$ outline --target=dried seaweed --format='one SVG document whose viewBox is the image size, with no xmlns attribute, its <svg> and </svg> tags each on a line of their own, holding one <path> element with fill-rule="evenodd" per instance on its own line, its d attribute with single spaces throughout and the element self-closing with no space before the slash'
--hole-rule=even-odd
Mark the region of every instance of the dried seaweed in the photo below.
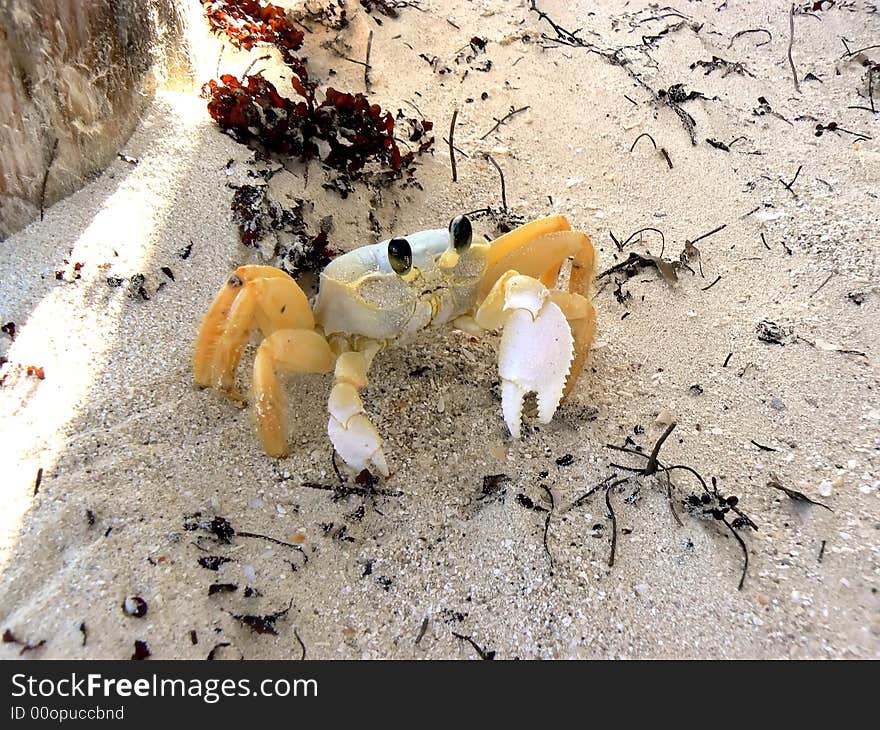
<svg viewBox="0 0 880 730">
<path fill-rule="evenodd" d="M 263 634 L 278 635 L 276 622 L 288 614 L 292 607 L 292 599 L 287 608 L 274 613 L 261 615 L 245 614 L 229 614 L 235 619 L 252 629 L 256 634 Z"/>
<path fill-rule="evenodd" d="M 400 9 L 409 7 L 421 10 L 419 3 L 415 0 L 360 0 L 360 5 L 363 7 L 367 14 L 372 16 L 374 12 L 378 13 L 383 16 L 394 19 L 398 18 Z"/>
<path fill-rule="evenodd" d="M 219 542 L 226 544 L 232 544 L 232 538 L 236 533 L 230 522 L 225 518 L 216 515 L 210 523 L 210 530 L 217 538 Z"/>
<path fill-rule="evenodd" d="M 249 50 L 261 43 L 271 43 L 280 49 L 283 55 L 290 54 L 303 46 L 304 34 L 288 17 L 284 8 L 269 3 L 262 5 L 259 0 L 201 0 L 205 15 L 213 32 L 223 33 L 234 47 Z"/>
<path fill-rule="evenodd" d="M 794 501 L 822 507 L 831 512 L 833 512 L 832 508 L 825 504 L 814 500 L 801 492 L 784 486 L 776 475 L 771 472 L 769 481 L 767 483 L 768 487 L 781 491 Z"/>
<path fill-rule="evenodd" d="M 21 647 L 19 654 L 20 656 L 26 653 L 40 648 L 46 644 L 46 640 L 44 639 L 32 644 L 31 643 L 20 639 L 8 628 L 3 631 L 2 639 L 3 643 L 10 643 L 15 644 Z"/>
<path fill-rule="evenodd" d="M 617 519 L 611 501 L 610 496 L 612 485 L 609 485 L 605 490 L 605 501 L 612 524 L 612 533 L 609 557 L 608 564 L 609 568 L 613 567 L 615 560 L 617 537 Z"/>
<path fill-rule="evenodd" d="M 505 474 L 495 474 L 493 475 L 487 475 L 483 477 L 482 490 L 477 499 L 482 500 L 492 497 L 498 494 L 502 491 L 502 485 L 510 481 L 510 477 Z"/>
<path fill-rule="evenodd" d="M 304 100 L 296 101 L 281 96 L 271 82 L 258 73 L 242 81 L 229 74 L 223 75 L 219 82 L 212 79 L 203 88 L 210 114 L 226 133 L 253 149 L 297 158 L 303 161 L 318 159 L 326 166 L 344 177 L 343 183 L 368 177 L 372 181 L 385 184 L 404 175 L 413 163 L 416 153 L 422 154 L 432 146 L 434 138 L 428 135 L 434 125 L 425 119 L 419 123 L 425 134 L 415 151 L 402 152 L 395 138 L 395 117 L 371 102 L 362 94 L 348 94 L 328 87 L 323 103 L 316 104 L 313 86 L 293 83 Z M 379 167 L 378 171 L 368 170 L 368 165 Z"/>
<path fill-rule="evenodd" d="M 665 473 L 667 480 L 667 498 L 678 525 L 682 524 L 672 505 L 672 483 L 670 477 L 671 471 L 683 471 L 695 476 L 703 490 L 703 494 L 689 494 L 683 501 L 684 506 L 691 515 L 698 518 L 721 521 L 734 536 L 744 552 L 744 565 L 738 588 L 742 589 L 748 568 L 749 560 L 747 544 L 735 530 L 746 528 L 757 530 L 757 524 L 738 506 L 739 498 L 733 495 L 727 496 L 720 493 L 715 477 L 711 477 L 712 489 L 710 490 L 704 478 L 692 467 L 681 464 L 667 466 L 658 460 L 659 449 L 675 427 L 673 422 L 667 428 L 655 444 L 650 455 L 629 447 L 606 444 L 608 448 L 637 456 L 647 460 L 645 468 L 618 467 L 642 476 L 652 473 Z M 607 486 L 606 491 L 622 483 L 628 481 L 632 476 L 617 480 Z M 736 514 L 736 518 L 731 522 L 726 521 L 729 512 Z M 580 502 L 600 487 L 595 487 L 577 502 Z M 610 477 L 602 483 L 607 483 Z"/>
<path fill-rule="evenodd" d="M 597 280 L 614 273 L 623 273 L 628 279 L 638 274 L 646 268 L 653 267 L 666 282 L 671 285 L 678 281 L 678 270 L 685 268 L 694 273 L 686 263 L 668 260 L 647 253 L 643 254 L 631 252 L 625 261 L 619 263 L 600 273 L 597 277 Z"/>
<path fill-rule="evenodd" d="M 136 640 L 134 643 L 134 652 L 131 657 L 132 660 L 144 660 L 150 657 L 152 654 L 146 642 L 142 640 Z"/>
<path fill-rule="evenodd" d="M 759 340 L 772 344 L 777 344 L 782 346 L 792 343 L 796 340 L 793 327 L 781 325 L 770 320 L 760 320 L 756 326 L 756 333 Z"/>
<path fill-rule="evenodd" d="M 257 246 L 270 234 L 275 234 L 275 244 L 271 255 L 283 270 L 295 277 L 305 272 L 320 272 L 338 253 L 329 246 L 329 234 L 333 224 L 333 216 L 327 216 L 320 221 L 318 233 L 314 233 L 305 220 L 305 211 L 313 205 L 299 198 L 293 199 L 293 206 L 284 207 L 272 197 L 267 187 L 247 184 L 237 188 L 232 201 L 233 220 L 237 223 L 241 242 L 249 246 Z"/>
<path fill-rule="evenodd" d="M 221 556 L 215 556 L 211 555 L 209 556 L 205 556 L 198 559 L 198 564 L 204 568 L 214 571 L 219 571 L 220 567 L 226 563 L 233 562 L 233 559 Z"/>
<path fill-rule="evenodd" d="M 580 36 L 581 29 L 570 31 L 555 21 L 545 12 L 539 9 L 535 0 L 530 0 L 529 10 L 535 13 L 550 25 L 556 35 L 541 34 L 544 40 L 565 46 L 583 49 L 599 56 L 612 65 L 622 69 L 634 82 L 651 95 L 655 102 L 667 106 L 677 115 L 688 134 L 693 146 L 697 144 L 695 131 L 696 123 L 693 117 L 682 108 L 678 100 L 679 94 L 677 90 L 672 93 L 673 87 L 669 91 L 655 90 L 632 68 L 632 64 L 625 54 L 625 48 L 607 50 L 587 41 Z M 666 32 L 686 26 L 682 23 L 668 28 Z M 653 39 L 643 38 L 643 46 Z"/>
<path fill-rule="evenodd" d="M 238 585 L 234 583 L 212 583 L 208 589 L 208 595 L 212 596 L 218 593 L 228 593 L 238 591 Z"/>
<path fill-rule="evenodd" d="M 698 60 L 690 65 L 690 69 L 693 70 L 699 67 L 705 69 L 704 74 L 707 76 L 714 71 L 723 69 L 722 78 L 726 78 L 729 74 L 734 73 L 755 78 L 753 74 L 746 69 L 742 63 L 738 62 L 731 62 L 723 58 L 713 55 L 710 61 Z"/>
</svg>

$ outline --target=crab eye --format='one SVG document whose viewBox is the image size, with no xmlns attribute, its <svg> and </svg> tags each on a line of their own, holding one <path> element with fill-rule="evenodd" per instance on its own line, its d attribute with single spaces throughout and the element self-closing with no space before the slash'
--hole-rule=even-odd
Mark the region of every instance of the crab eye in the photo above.
<svg viewBox="0 0 880 730">
<path fill-rule="evenodd" d="M 394 238 L 389 241 L 388 246 L 388 260 L 393 270 L 399 275 L 404 276 L 409 272 L 412 266 L 412 250 L 408 241 L 404 238 Z"/>
<path fill-rule="evenodd" d="M 455 249 L 460 253 L 466 251 L 471 245 L 473 236 L 471 223 L 465 215 L 458 215 L 451 220 L 449 227 Z"/>
</svg>

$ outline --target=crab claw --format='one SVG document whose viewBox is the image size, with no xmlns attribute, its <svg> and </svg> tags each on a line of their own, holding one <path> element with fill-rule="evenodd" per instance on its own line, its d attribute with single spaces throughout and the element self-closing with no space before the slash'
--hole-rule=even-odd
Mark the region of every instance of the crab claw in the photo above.
<svg viewBox="0 0 880 730">
<path fill-rule="evenodd" d="M 499 352 L 499 374 L 502 380 L 502 408 L 505 421 L 513 438 L 520 438 L 523 401 L 527 393 L 536 392 L 539 422 L 544 423 L 550 422 L 563 396 L 567 376 L 574 357 L 574 340 L 570 326 L 563 311 L 549 299 L 549 291 L 539 280 L 527 276 L 513 275 L 504 284 L 504 299 L 503 310 L 506 314 Z"/>
<path fill-rule="evenodd" d="M 384 476 L 388 476 L 389 472 L 382 446 L 382 439 L 366 414 L 363 404 L 354 385 L 348 382 L 339 382 L 332 389 L 329 400 L 329 408 L 328 435 L 335 449 L 347 465 L 357 471 L 368 469 L 371 463 Z"/>
</svg>

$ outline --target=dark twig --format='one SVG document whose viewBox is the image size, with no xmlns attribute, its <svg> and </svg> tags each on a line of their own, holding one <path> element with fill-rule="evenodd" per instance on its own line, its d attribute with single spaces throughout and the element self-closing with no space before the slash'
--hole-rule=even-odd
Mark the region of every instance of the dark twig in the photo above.
<svg viewBox="0 0 880 730">
<path fill-rule="evenodd" d="M 652 475 L 657 472 L 658 464 L 657 458 L 662 445 L 676 427 L 676 423 L 672 421 L 667 427 L 654 446 L 649 457 L 643 472 L 647 476 Z"/>
<path fill-rule="evenodd" d="M 779 180 L 788 191 L 794 195 L 796 195 L 792 189 L 792 187 L 796 181 L 802 169 L 803 165 L 799 165 L 799 166 L 794 176 L 790 182 L 786 183 L 780 178 Z"/>
<path fill-rule="evenodd" d="M 346 481 L 341 473 L 337 463 L 336 453 L 335 448 L 331 453 L 331 462 L 335 473 L 340 483 L 344 485 Z"/>
<path fill-rule="evenodd" d="M 612 524 L 612 533 L 609 560 L 608 563 L 609 568 L 613 567 L 615 559 L 617 536 L 617 524 L 616 515 L 613 509 L 610 499 L 610 495 L 611 485 L 605 489 L 605 502 L 611 518 Z"/>
<path fill-rule="evenodd" d="M 822 563 L 825 552 L 826 546 L 826 540 L 822 540 L 819 553 L 818 556 L 818 562 Z"/>
<path fill-rule="evenodd" d="M 794 24 L 795 4 L 792 2 L 790 9 L 789 25 L 790 29 L 790 37 L 787 56 L 789 64 L 791 68 L 795 88 L 796 92 L 800 94 L 800 89 L 798 77 L 792 55 L 792 50 L 794 39 Z"/>
<path fill-rule="evenodd" d="M 673 485 L 668 471 L 666 472 L 667 484 L 667 501 L 671 512 L 675 520 L 679 527 L 683 527 L 683 523 L 676 510 L 674 505 L 673 494 Z"/>
<path fill-rule="evenodd" d="M 598 491 L 610 481 L 616 477 L 616 473 L 613 473 L 596 485 L 592 487 L 585 493 L 579 497 L 570 505 L 569 510 L 579 506 L 587 500 L 591 496 Z"/>
<path fill-rule="evenodd" d="M 778 450 L 768 446 L 763 445 L 759 443 L 752 439 L 751 438 L 750 443 L 751 443 L 758 448 L 763 451 L 770 452 L 777 452 Z"/>
<path fill-rule="evenodd" d="M 40 195 L 40 221 L 44 220 L 45 197 L 47 184 L 50 171 L 56 157 L 59 140 L 57 137 L 54 141 L 47 166 L 43 176 Z"/>
<path fill-rule="evenodd" d="M 305 644 L 298 633 L 297 628 L 296 630 L 295 626 L 293 632 L 295 637 L 301 648 L 301 654 L 300 661 L 305 661 L 307 653 Z"/>
<path fill-rule="evenodd" d="M 251 70 L 257 62 L 268 60 L 272 57 L 269 55 L 265 55 L 260 57 L 253 59 L 247 67 L 241 76 L 242 79 L 246 78 Z"/>
<path fill-rule="evenodd" d="M 706 291 L 710 289 L 717 283 L 722 279 L 721 275 L 718 275 L 708 286 L 704 287 L 701 288 L 702 291 Z"/>
<path fill-rule="evenodd" d="M 693 244 L 719 232 L 725 228 L 727 224 L 723 224 L 713 229 L 707 233 L 703 234 L 696 238 L 691 240 L 690 243 Z"/>
<path fill-rule="evenodd" d="M 485 139 L 499 128 L 502 124 L 515 115 L 521 112 L 528 110 L 530 107 L 528 105 L 518 109 L 513 109 L 506 115 L 500 119 L 495 119 L 496 123 L 487 133 L 480 137 L 480 141 Z"/>
<path fill-rule="evenodd" d="M 461 640 L 466 641 L 473 647 L 481 659 L 486 660 L 493 660 L 495 656 L 495 651 L 487 651 L 478 645 L 471 636 L 463 635 L 453 631 L 452 635 Z"/>
<path fill-rule="evenodd" d="M 508 211 L 506 193 L 506 186 L 503 172 L 501 168 L 491 155 L 486 154 L 487 158 L 499 173 L 501 182 L 502 207 L 505 215 Z"/>
<path fill-rule="evenodd" d="M 631 234 L 619 247 L 621 250 L 628 244 L 638 235 L 644 232 L 650 231 L 658 233 L 661 238 L 661 250 L 665 250 L 665 237 L 662 231 L 653 227 L 645 227 L 638 230 Z"/>
<path fill-rule="evenodd" d="M 736 531 L 732 525 L 728 522 L 726 518 L 722 518 L 722 521 L 737 540 L 741 547 L 744 555 L 744 562 L 743 569 L 738 586 L 738 590 L 742 590 L 749 565 L 749 556 L 747 547 L 744 540 L 742 538 Z"/>
<path fill-rule="evenodd" d="M 760 235 L 762 242 L 764 246 L 767 250 L 771 250 L 771 248 L 768 244 L 766 240 L 765 236 L 763 232 L 761 232 Z"/>
<path fill-rule="evenodd" d="M 369 496 L 399 497 L 404 495 L 404 492 L 397 490 L 380 489 L 373 486 L 366 486 L 342 484 L 338 486 L 322 484 L 313 482 L 304 482 L 301 486 L 305 488 L 330 492 L 334 493 L 334 498 L 342 497 L 346 497 L 350 495 Z"/>
<path fill-rule="evenodd" d="M 656 142 L 652 136 L 648 133 L 642 133 L 635 139 L 630 149 L 630 153 L 632 153 L 640 139 L 644 138 L 648 138 L 651 142 L 655 150 L 657 150 L 657 146 Z"/>
<path fill-rule="evenodd" d="M 364 69 L 364 77 L 365 89 L 368 94 L 370 91 L 370 78 L 369 73 L 371 69 L 370 61 L 371 57 L 371 51 L 373 42 L 374 34 L 373 30 L 370 31 L 368 39 Z"/>
<path fill-rule="evenodd" d="M 800 491 L 789 488 L 785 486 L 771 473 L 771 477 L 766 486 L 782 492 L 790 499 L 794 501 L 822 507 L 830 512 L 834 511 L 831 507 L 826 504 L 813 499 Z"/>
<path fill-rule="evenodd" d="M 43 476 L 43 468 L 39 467 L 36 474 L 33 491 L 33 495 L 36 496 L 40 488 L 42 482 Z"/>
<path fill-rule="evenodd" d="M 426 615 L 424 618 L 417 636 L 414 643 L 415 645 L 419 645 L 426 633 L 429 625 L 429 617 Z"/>
<path fill-rule="evenodd" d="M 553 571 L 554 565 L 554 559 L 548 543 L 548 536 L 551 518 L 555 509 L 555 500 L 552 491 L 544 485 L 541 485 L 544 490 L 547 494 L 549 498 L 551 506 L 546 515 L 543 536 L 543 544 L 549 560 L 551 572 Z"/>
<path fill-rule="evenodd" d="M 845 58 L 857 55 L 865 51 L 880 48 L 880 44 L 872 45 L 860 48 L 854 51 L 850 51 L 844 39 L 841 39 L 848 51 L 841 58 Z"/>
<path fill-rule="evenodd" d="M 816 294 L 832 279 L 836 272 L 832 271 L 814 291 L 810 294 L 808 298 L 812 298 Z"/>
<path fill-rule="evenodd" d="M 457 182 L 457 170 L 455 158 L 454 136 L 455 126 L 458 114 L 458 109 L 456 108 L 453 113 L 450 125 L 449 140 L 448 139 L 452 171 L 452 179 L 453 183 Z"/>
<path fill-rule="evenodd" d="M 286 547 L 294 549 L 305 555 L 303 549 L 298 545 L 291 543 L 266 535 L 244 531 L 237 531 L 235 534 L 240 537 L 261 539 Z"/>
<path fill-rule="evenodd" d="M 769 43 L 773 38 L 772 34 L 769 30 L 762 28 L 756 28 L 754 29 L 750 29 L 739 31 L 733 35 L 727 49 L 731 48 L 734 42 L 737 38 L 747 34 L 756 33 L 767 33 L 769 40 L 756 44 L 756 47 L 760 47 Z"/>
</svg>

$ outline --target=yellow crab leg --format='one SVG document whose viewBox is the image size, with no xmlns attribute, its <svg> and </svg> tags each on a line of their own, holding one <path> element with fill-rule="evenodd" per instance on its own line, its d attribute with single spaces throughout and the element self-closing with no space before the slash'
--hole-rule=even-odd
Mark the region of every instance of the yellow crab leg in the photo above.
<svg viewBox="0 0 880 730">
<path fill-rule="evenodd" d="M 564 217 L 557 215 L 527 224 L 493 241 L 487 259 L 488 265 L 481 284 L 481 305 L 476 314 L 476 323 L 483 327 L 497 329 L 506 318 L 505 310 L 511 307 L 507 284 L 517 275 L 523 275 L 537 280 L 550 290 L 555 285 L 562 264 L 569 255 L 573 257 L 568 291 L 549 290 L 547 301 L 553 303 L 562 311 L 568 323 L 573 341 L 573 355 L 565 382 L 562 398 L 568 395 L 582 371 L 595 334 L 595 311 L 589 299 L 595 267 L 595 252 L 587 234 L 572 229 Z"/>
<path fill-rule="evenodd" d="M 549 300 L 556 304 L 564 313 L 569 324 L 574 341 L 574 357 L 571 363 L 562 398 L 566 398 L 576 382 L 583 369 L 594 339 L 596 319 L 594 305 L 586 298 L 576 293 L 555 290 L 550 292 Z"/>
<path fill-rule="evenodd" d="M 245 344 L 255 323 L 266 336 L 279 329 L 313 329 L 314 318 L 305 295 L 293 279 L 280 269 L 268 266 L 243 266 L 238 268 L 219 291 L 205 317 L 196 344 L 193 364 L 196 385 L 214 387 L 232 392 L 235 374 Z"/>
<path fill-rule="evenodd" d="M 499 237 L 492 242 L 487 261 L 490 268 L 500 261 L 503 257 L 515 250 L 546 234 L 571 230 L 571 226 L 565 217 L 561 215 L 554 215 L 533 221 L 517 228 Z"/>
<path fill-rule="evenodd" d="M 554 286 L 560 267 L 567 257 L 574 256 L 573 271 L 576 275 L 572 282 L 572 290 L 583 289 L 588 293 L 593 269 L 593 250 L 589 238 L 581 231 L 558 231 L 545 234 L 526 242 L 489 264 L 481 282 L 481 297 L 485 297 L 498 279 L 505 271 L 514 270 L 541 280 L 548 287 Z M 489 253 L 494 253 L 494 245 Z"/>
<path fill-rule="evenodd" d="M 310 329 L 288 329 L 275 331 L 260 344 L 255 361 L 252 391 L 257 428 L 265 451 L 269 456 L 279 458 L 287 455 L 287 433 L 286 400 L 278 379 L 278 374 L 300 372 L 325 373 L 333 369 L 335 357 L 324 337 Z"/>
</svg>

